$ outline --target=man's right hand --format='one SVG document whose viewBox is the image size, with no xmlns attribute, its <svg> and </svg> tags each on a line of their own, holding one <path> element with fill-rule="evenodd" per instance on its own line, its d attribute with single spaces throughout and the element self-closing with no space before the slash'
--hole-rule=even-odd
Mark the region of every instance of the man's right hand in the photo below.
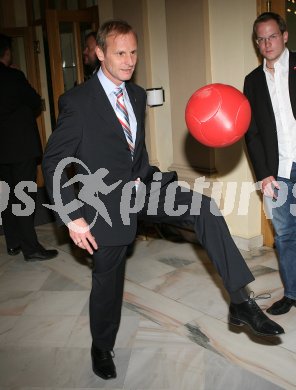
<svg viewBox="0 0 296 390">
<path fill-rule="evenodd" d="M 277 199 L 277 195 L 274 190 L 275 188 L 279 191 L 280 187 L 278 183 L 274 177 L 272 176 L 270 176 L 262 180 L 261 187 L 261 191 L 265 196 Z"/>
<path fill-rule="evenodd" d="M 81 248 L 86 250 L 92 255 L 93 253 L 93 249 L 97 250 L 98 248 L 95 238 L 91 233 L 89 229 L 89 225 L 87 223 L 84 218 L 79 218 L 73 221 L 72 221 L 68 224 L 69 234 L 75 245 L 79 246 Z M 80 231 L 83 230 L 83 232 Z"/>
</svg>

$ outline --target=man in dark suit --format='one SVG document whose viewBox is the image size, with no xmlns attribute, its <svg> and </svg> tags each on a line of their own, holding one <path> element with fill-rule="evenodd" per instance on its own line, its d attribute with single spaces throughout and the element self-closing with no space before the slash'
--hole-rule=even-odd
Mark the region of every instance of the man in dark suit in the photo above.
<svg viewBox="0 0 296 390">
<path fill-rule="evenodd" d="M 255 21 L 253 27 L 253 35 L 259 51 L 263 58 L 263 64 L 258 67 L 245 77 L 244 93 L 248 97 L 252 110 L 252 120 L 246 136 L 247 147 L 257 180 L 262 182 L 262 191 L 266 213 L 272 220 L 275 232 L 275 242 L 279 258 L 280 271 L 284 287 L 284 297 L 267 309 L 268 313 L 276 315 L 288 312 L 292 306 L 296 306 L 296 263 L 295 259 L 296 247 L 296 223 L 294 207 L 295 199 L 293 195 L 293 188 L 296 181 L 296 53 L 289 52 L 286 46 L 288 39 L 288 34 L 285 21 L 278 14 L 267 12 L 260 15 Z"/>
<path fill-rule="evenodd" d="M 85 36 L 85 43 L 83 53 L 83 58 L 84 68 L 85 80 L 89 79 L 91 77 L 96 73 L 99 68 L 99 62 L 98 58 L 96 54 L 96 33 L 92 31 Z"/>
<path fill-rule="evenodd" d="M 93 254 L 94 263 L 90 301 L 90 325 L 93 342 L 92 351 L 93 371 L 106 380 L 117 376 L 111 353 L 119 326 L 122 302 L 126 251 L 135 238 L 138 219 L 155 222 L 177 222 L 185 226 L 193 226 L 199 240 L 206 249 L 222 278 L 230 297 L 230 322 L 237 325 L 247 324 L 255 333 L 263 335 L 278 335 L 284 332 L 282 328 L 268 318 L 248 295 L 243 287 L 254 279 L 231 237 L 225 222 L 219 211 L 208 198 L 178 186 L 175 172 L 160 173 L 157 168 L 150 166 L 145 144 L 145 121 L 146 93 L 142 88 L 129 81 L 133 74 L 137 59 L 137 35 L 126 22 L 117 20 L 104 23 L 98 31 L 96 53 L 102 65 L 96 76 L 62 96 L 59 102 L 60 112 L 56 129 L 50 138 L 44 155 L 43 168 L 48 190 L 53 201 L 60 199 L 67 206 L 69 218 L 68 225 L 70 236 L 75 244 Z M 76 200 L 74 187 L 70 186 L 65 171 L 60 168 L 60 162 L 69 163 L 69 156 L 76 156 L 78 173 L 75 180 L 79 178 L 84 184 Z M 54 184 L 57 176 L 62 178 L 57 189 Z M 55 202 L 56 210 L 61 218 L 62 207 L 58 207 Z M 91 205 L 100 207 L 99 216 Z"/>
<path fill-rule="evenodd" d="M 34 226 L 34 210 L 28 211 L 29 215 L 18 216 L 16 211 L 13 211 L 13 204 L 21 204 L 14 191 L 21 181 L 36 182 L 37 160 L 43 155 L 35 116 L 40 113 L 41 103 L 40 97 L 30 85 L 21 71 L 12 67 L 11 39 L 5 35 L 0 34 L 0 135 L 1 139 L 0 146 L 0 180 L 6 182 L 9 186 L 10 191 L 8 205 L 1 214 L 8 254 L 15 255 L 22 251 L 26 261 L 47 260 L 56 256 L 58 252 L 54 250 L 45 250 L 38 241 Z M 29 188 L 25 196 L 33 197 L 35 207 L 37 189 Z"/>
</svg>

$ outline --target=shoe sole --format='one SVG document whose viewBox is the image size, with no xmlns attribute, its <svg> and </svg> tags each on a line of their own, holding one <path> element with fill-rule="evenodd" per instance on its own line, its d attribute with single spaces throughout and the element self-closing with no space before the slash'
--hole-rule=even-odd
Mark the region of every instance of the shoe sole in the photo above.
<svg viewBox="0 0 296 390">
<path fill-rule="evenodd" d="M 47 261 L 55 258 L 59 255 L 57 254 L 50 257 L 46 258 L 35 257 L 29 258 L 24 257 L 25 261 L 30 262 L 43 261 Z"/>
<path fill-rule="evenodd" d="M 229 319 L 229 323 L 232 325 L 240 327 L 245 326 L 246 326 L 251 329 L 253 333 L 259 336 L 270 337 L 277 337 L 283 333 L 273 334 L 261 333 L 255 330 L 251 325 L 244 321 L 240 319 L 235 318 L 230 316 Z"/>
<path fill-rule="evenodd" d="M 117 375 L 116 372 L 114 376 L 110 376 L 108 377 L 104 375 L 98 371 L 94 368 L 94 365 L 92 365 L 93 372 L 96 373 L 94 374 L 105 380 L 114 379 L 118 376 Z"/>
<path fill-rule="evenodd" d="M 267 313 L 273 315 L 280 315 L 288 313 L 291 309 L 292 307 L 296 307 L 296 303 L 292 305 L 289 309 L 285 311 L 277 312 L 269 311 L 269 309 L 266 310 Z"/>
</svg>

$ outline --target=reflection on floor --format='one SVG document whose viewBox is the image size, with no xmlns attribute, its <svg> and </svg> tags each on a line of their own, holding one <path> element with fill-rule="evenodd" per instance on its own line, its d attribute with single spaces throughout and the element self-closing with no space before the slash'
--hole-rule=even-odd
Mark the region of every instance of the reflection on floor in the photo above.
<svg viewBox="0 0 296 390">
<path fill-rule="evenodd" d="M 220 390 L 230 389 L 257 390 L 296 389 L 296 308 L 275 319 L 285 328 L 286 334 L 277 339 L 254 337 L 242 328 L 230 328 L 227 322 L 228 302 L 220 281 L 203 250 L 198 246 L 187 243 L 174 243 L 159 239 L 137 240 L 133 253 L 127 262 L 123 316 L 115 350 L 118 379 L 104 382 L 92 373 L 89 350 L 91 341 L 89 332 L 88 301 L 91 282 L 91 260 L 70 244 L 64 230 L 57 231 L 51 223 L 37 228 L 40 241 L 48 248 L 59 248 L 59 256 L 53 261 L 26 263 L 21 254 L 11 257 L 7 255 L 3 235 L 0 239 L 0 389 L 95 389 Z M 270 293 L 271 298 L 258 300 L 260 307 L 266 307 L 282 296 L 283 291 L 274 250 L 265 248 L 243 253 L 257 280 L 250 286 L 256 295 Z"/>
</svg>

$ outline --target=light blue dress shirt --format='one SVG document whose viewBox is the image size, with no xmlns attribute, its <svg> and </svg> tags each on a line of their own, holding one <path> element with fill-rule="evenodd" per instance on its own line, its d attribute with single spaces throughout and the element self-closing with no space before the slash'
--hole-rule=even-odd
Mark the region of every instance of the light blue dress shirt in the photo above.
<svg viewBox="0 0 296 390">
<path fill-rule="evenodd" d="M 128 112 L 130 127 L 134 144 L 135 144 L 136 139 L 137 125 L 137 121 L 127 92 L 125 87 L 125 83 L 124 82 L 120 85 L 118 86 L 113 83 L 110 79 L 106 77 L 101 68 L 100 68 L 97 74 L 103 88 L 113 108 L 115 113 L 116 113 L 115 106 L 116 108 L 116 97 L 114 93 L 114 91 L 118 88 L 122 88 L 123 92 L 124 101 L 126 108 Z"/>
</svg>

